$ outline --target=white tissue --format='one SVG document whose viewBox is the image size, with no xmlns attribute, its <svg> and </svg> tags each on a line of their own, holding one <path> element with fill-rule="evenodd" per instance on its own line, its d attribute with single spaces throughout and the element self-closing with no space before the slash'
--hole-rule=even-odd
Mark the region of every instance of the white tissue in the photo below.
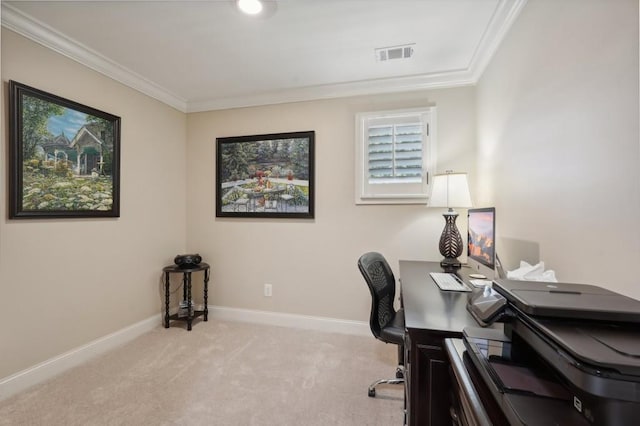
<svg viewBox="0 0 640 426">
<path fill-rule="evenodd" d="M 512 271 L 507 271 L 507 278 L 514 280 L 536 281 L 547 282 L 557 282 L 554 270 L 544 270 L 544 262 L 541 262 L 535 265 L 531 265 L 524 261 L 521 261 L 519 268 Z"/>
</svg>

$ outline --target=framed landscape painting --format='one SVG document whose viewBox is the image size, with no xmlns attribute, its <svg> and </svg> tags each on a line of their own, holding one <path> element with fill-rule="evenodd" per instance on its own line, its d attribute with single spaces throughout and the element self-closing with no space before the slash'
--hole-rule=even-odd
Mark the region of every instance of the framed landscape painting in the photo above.
<svg viewBox="0 0 640 426">
<path fill-rule="evenodd" d="M 315 131 L 297 132 L 216 138 L 216 217 L 299 218 L 314 218 L 314 153 Z"/>
<path fill-rule="evenodd" d="M 9 135 L 10 139 L 9 160 L 9 215 L 10 219 L 45 218 L 119 217 L 120 131 L 120 118 L 110 114 L 13 81 L 9 81 Z"/>
</svg>

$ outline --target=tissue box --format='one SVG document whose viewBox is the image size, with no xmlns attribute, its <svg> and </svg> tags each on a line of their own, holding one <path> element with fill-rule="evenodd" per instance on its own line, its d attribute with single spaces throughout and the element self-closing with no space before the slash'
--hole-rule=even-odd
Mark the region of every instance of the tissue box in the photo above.
<svg viewBox="0 0 640 426">
<path fill-rule="evenodd" d="M 537 281 L 546 282 L 557 282 L 554 270 L 544 270 L 544 262 L 541 262 L 535 265 L 531 265 L 524 261 L 520 261 L 520 268 L 507 272 L 507 278 L 513 280 Z"/>
</svg>

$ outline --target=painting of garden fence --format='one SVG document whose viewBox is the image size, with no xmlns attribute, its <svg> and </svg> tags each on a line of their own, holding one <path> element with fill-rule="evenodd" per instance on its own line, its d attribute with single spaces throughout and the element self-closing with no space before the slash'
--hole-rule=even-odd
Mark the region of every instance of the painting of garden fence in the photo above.
<svg viewBox="0 0 640 426">
<path fill-rule="evenodd" d="M 217 209 L 217 216 L 301 217 L 313 217 L 313 132 L 226 138 L 218 138 L 217 167 L 218 184 Z"/>
</svg>

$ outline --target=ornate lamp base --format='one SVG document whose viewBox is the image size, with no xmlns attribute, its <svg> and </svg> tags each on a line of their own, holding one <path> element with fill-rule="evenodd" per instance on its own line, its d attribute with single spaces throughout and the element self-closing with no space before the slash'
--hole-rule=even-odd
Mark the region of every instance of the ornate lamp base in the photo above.
<svg viewBox="0 0 640 426">
<path fill-rule="evenodd" d="M 461 262 L 456 258 L 462 254 L 463 244 L 461 236 L 455 223 L 458 214 L 449 207 L 449 210 L 443 214 L 445 221 L 445 226 L 440 239 L 439 246 L 440 253 L 445 257 L 440 263 L 440 264 L 445 271 L 459 269 L 461 266 Z"/>
<path fill-rule="evenodd" d="M 444 258 L 440 263 L 441 266 L 445 272 L 454 271 L 461 268 L 462 264 L 459 260 L 454 258 L 455 259 Z"/>
</svg>

